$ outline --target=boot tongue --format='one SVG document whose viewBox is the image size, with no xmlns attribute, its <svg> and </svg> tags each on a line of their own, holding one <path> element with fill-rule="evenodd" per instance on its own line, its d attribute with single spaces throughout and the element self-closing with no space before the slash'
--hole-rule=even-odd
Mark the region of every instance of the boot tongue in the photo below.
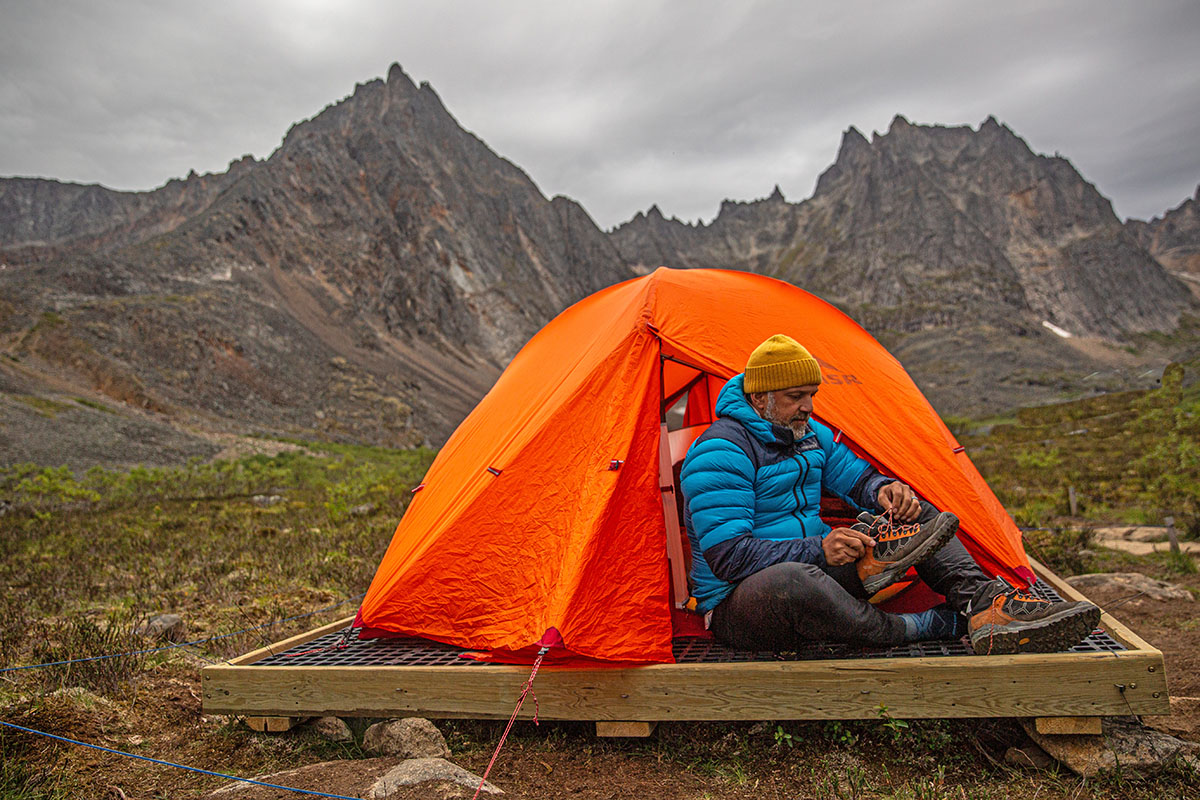
<svg viewBox="0 0 1200 800">
<path fill-rule="evenodd" d="M 978 588 L 968 605 L 966 613 L 971 614 L 977 610 L 986 608 L 991 605 L 997 597 L 1015 589 L 1009 583 L 1002 578 L 997 578 L 984 584 Z"/>
</svg>

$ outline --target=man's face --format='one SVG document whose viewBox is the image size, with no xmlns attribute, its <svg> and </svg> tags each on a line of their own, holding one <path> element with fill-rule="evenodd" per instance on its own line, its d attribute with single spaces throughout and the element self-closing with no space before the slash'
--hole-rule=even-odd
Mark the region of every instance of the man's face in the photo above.
<svg viewBox="0 0 1200 800">
<path fill-rule="evenodd" d="M 819 385 L 812 384 L 764 393 L 757 393 L 749 395 L 750 402 L 761 417 L 774 424 L 790 428 L 795 436 L 800 437 L 806 432 L 808 420 L 813 411 L 813 400 L 819 389 Z"/>
</svg>

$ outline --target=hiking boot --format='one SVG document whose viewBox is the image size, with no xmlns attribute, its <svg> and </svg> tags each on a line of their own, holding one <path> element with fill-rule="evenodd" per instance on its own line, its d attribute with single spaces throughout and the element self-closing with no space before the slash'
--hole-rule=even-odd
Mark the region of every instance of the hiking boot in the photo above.
<svg viewBox="0 0 1200 800">
<path fill-rule="evenodd" d="M 1070 649 L 1088 636 L 1098 624 L 1101 612 L 1098 607 L 1087 601 L 1053 602 L 1034 597 L 1017 589 L 1002 579 L 997 579 L 983 589 L 978 603 L 974 599 L 968 611 L 968 626 L 971 644 L 975 653 L 980 655 L 1031 652 L 1056 652 Z"/>
<path fill-rule="evenodd" d="M 868 595 L 872 595 L 900 579 L 910 567 L 918 564 L 946 543 L 957 532 L 958 520 L 952 513 L 942 512 L 925 524 L 902 525 L 893 523 L 888 515 L 873 516 L 865 513 L 859 516 L 860 522 L 851 527 L 872 537 L 876 543 L 856 563 L 858 575 Z"/>
</svg>

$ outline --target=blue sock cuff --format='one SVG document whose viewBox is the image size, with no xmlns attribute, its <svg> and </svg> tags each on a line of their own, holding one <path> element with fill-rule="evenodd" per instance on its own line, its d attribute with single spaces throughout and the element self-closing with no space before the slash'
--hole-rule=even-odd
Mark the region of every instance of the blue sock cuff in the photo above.
<svg viewBox="0 0 1200 800">
<path fill-rule="evenodd" d="M 905 637 L 908 642 L 959 638 L 965 633 L 966 621 L 962 615 L 944 606 L 939 606 L 924 612 L 899 614 L 905 624 Z"/>
</svg>

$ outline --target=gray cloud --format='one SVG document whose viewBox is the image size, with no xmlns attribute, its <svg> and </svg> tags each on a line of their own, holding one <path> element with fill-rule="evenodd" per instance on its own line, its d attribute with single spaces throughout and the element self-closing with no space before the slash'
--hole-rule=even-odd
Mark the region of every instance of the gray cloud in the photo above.
<svg viewBox="0 0 1200 800">
<path fill-rule="evenodd" d="M 460 3 L 328 2 L 27 2 L 0 0 L 0 175 L 37 175 L 130 189 L 149 189 L 191 171 L 218 171 L 245 153 L 267 157 L 292 123 L 314 115 L 398 61 L 415 80 L 429 80 L 461 123 L 530 174 L 544 192 L 578 199 L 607 228 L 654 204 L 683 219 L 711 218 L 722 200 L 764 197 L 777 183 L 793 201 L 809 196 L 819 173 L 832 162 L 843 129 L 884 130 L 897 112 L 917 123 L 977 124 L 993 113 L 1040 152 L 1060 152 L 1112 200 L 1119 214 L 1149 218 L 1190 197 L 1200 179 L 1200 151 L 1193 136 L 1200 118 L 1200 4 L 1189 2 L 1122 3 L 1075 0 L 981 4 L 934 0 L 901 3 L 555 2 Z"/>
</svg>

